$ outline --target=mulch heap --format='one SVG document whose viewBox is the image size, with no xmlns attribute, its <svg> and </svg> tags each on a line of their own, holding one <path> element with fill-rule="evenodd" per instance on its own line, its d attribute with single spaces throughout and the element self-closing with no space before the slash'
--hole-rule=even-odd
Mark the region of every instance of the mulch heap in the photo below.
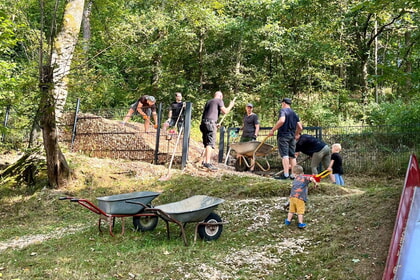
<svg viewBox="0 0 420 280">
<path fill-rule="evenodd" d="M 72 145 L 74 114 L 69 114 L 63 117 L 60 128 L 60 141 L 67 144 L 73 152 L 79 152 L 93 157 L 138 160 L 149 162 L 153 162 L 156 146 L 156 136 L 157 130 L 151 125 L 148 132 L 144 132 L 144 123 L 130 122 L 123 125 L 121 120 L 113 120 L 88 113 L 79 113 L 77 122 L 76 131 Z M 159 146 L 158 163 L 163 164 L 170 161 L 176 144 L 178 135 L 173 135 L 170 138 L 162 129 L 160 133 Z M 201 156 L 202 149 L 202 144 L 190 139 L 189 144 L 189 152 L 188 157 L 189 161 L 197 161 Z M 182 154 L 182 134 L 175 151 L 174 162 L 180 162 Z"/>
</svg>

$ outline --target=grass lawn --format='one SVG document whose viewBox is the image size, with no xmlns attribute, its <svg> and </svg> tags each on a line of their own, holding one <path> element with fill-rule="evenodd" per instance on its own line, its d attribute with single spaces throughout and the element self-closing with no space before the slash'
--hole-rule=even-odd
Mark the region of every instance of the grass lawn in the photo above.
<svg viewBox="0 0 420 280">
<path fill-rule="evenodd" d="M 45 189 L 40 186 L 30 190 L 5 181 L 0 187 L 0 216 L 2 221 L 0 231 L 0 279 L 221 279 L 381 279 L 386 259 L 404 178 L 345 177 L 347 186 L 343 188 L 329 184 L 325 178 L 318 189 L 310 189 L 305 217 L 308 227 L 302 231 L 296 227 L 296 218 L 288 228 L 283 222 L 287 214 L 283 209 L 290 187 L 290 181 L 281 181 L 252 174 L 221 170 L 215 174 L 197 171 L 191 166 L 183 173 L 175 169 L 168 181 L 158 181 L 167 171 L 167 167 L 120 160 L 94 159 L 70 153 L 67 158 L 74 171 L 74 180 L 68 187 L 56 190 Z M 177 225 L 170 223 L 171 238 L 167 240 L 165 223 L 160 220 L 155 230 L 147 232 L 137 232 L 133 230 L 131 218 L 126 218 L 126 232 L 122 236 L 120 218 L 115 225 L 115 237 L 108 235 L 106 226 L 100 235 L 96 224 L 99 216 L 75 203 L 57 200 L 61 196 L 66 195 L 88 199 L 96 204 L 96 197 L 145 190 L 163 192 L 152 204 L 157 205 L 178 201 L 196 194 L 201 194 L 223 198 L 225 202 L 219 205 L 216 211 L 226 223 L 221 236 L 218 240 L 207 242 L 200 240 L 194 243 L 194 224 L 186 225 L 186 233 L 190 246 L 184 246 Z"/>
</svg>

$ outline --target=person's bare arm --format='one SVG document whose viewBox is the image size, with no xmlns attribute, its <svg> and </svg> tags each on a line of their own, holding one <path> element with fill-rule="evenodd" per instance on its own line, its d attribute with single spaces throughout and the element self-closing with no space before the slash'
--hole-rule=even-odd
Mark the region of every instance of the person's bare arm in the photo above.
<svg viewBox="0 0 420 280">
<path fill-rule="evenodd" d="M 255 126 L 255 136 L 258 136 L 260 128 L 260 126 L 261 125 L 257 124 Z"/>
<path fill-rule="evenodd" d="M 300 135 L 300 133 L 301 133 L 303 129 L 303 126 L 300 121 L 299 123 L 298 121 L 297 125 L 295 135 Z"/>
<path fill-rule="evenodd" d="M 147 116 L 145 112 L 144 112 L 142 108 L 143 106 L 144 105 L 140 102 L 139 102 L 137 107 L 136 109 L 138 113 L 144 117 L 145 116 Z"/>
<path fill-rule="evenodd" d="M 227 108 L 223 106 L 222 108 L 221 106 L 221 110 L 223 114 L 228 114 L 230 112 L 234 105 L 234 100 L 232 100 Z"/>
<path fill-rule="evenodd" d="M 334 160 L 330 160 L 330 163 L 327 169 L 328 170 L 332 171 L 332 167 L 334 163 Z"/>
<path fill-rule="evenodd" d="M 274 126 L 270 131 L 268 135 L 269 136 L 273 136 L 275 131 L 279 129 L 285 122 L 285 117 L 283 116 L 284 117 L 280 117 L 276 124 Z"/>
</svg>

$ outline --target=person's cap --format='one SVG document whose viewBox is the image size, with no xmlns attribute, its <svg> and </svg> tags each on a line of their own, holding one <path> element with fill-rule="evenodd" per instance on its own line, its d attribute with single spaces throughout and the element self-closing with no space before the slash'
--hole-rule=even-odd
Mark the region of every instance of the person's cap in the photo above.
<svg viewBox="0 0 420 280">
<path fill-rule="evenodd" d="M 152 102 L 156 102 L 156 100 L 154 96 L 147 96 L 147 98 L 146 99 Z"/>
<path fill-rule="evenodd" d="M 281 104 L 283 102 L 289 105 L 293 104 L 292 103 L 291 99 L 289 98 L 284 98 L 281 100 Z"/>
<path fill-rule="evenodd" d="M 253 107 L 253 104 L 251 103 L 249 103 L 245 106 L 248 107 Z"/>
</svg>

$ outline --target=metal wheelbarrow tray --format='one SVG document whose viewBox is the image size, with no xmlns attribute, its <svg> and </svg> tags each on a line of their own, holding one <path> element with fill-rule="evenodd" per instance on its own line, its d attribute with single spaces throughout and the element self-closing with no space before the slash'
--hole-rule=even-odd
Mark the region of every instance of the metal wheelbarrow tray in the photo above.
<svg viewBox="0 0 420 280">
<path fill-rule="evenodd" d="M 235 165 L 235 169 L 238 171 L 245 171 L 248 169 L 254 170 L 255 164 L 263 171 L 269 171 L 270 167 L 269 163 L 266 157 L 273 149 L 273 146 L 265 143 L 268 137 L 268 136 L 262 141 L 256 141 L 244 142 L 232 143 L 229 147 L 237 153 L 237 159 Z M 266 167 L 262 166 L 258 161 L 257 163 L 257 158 L 260 158 L 263 157 L 265 161 Z"/>
<path fill-rule="evenodd" d="M 99 215 L 98 226 L 100 232 L 102 232 L 101 227 L 101 220 L 107 220 L 109 223 L 109 231 L 112 236 L 114 236 L 113 229 L 115 222 L 115 218 L 122 218 L 122 234 L 124 234 L 124 217 L 133 217 L 133 222 L 135 217 L 144 217 L 145 220 L 156 218 L 156 215 L 144 212 L 145 209 L 150 203 L 154 199 L 161 194 L 157 192 L 144 191 L 142 192 L 136 192 L 100 197 L 97 198 L 98 202 L 98 206 L 86 199 L 81 199 L 73 197 L 60 197 L 59 200 L 69 200 L 72 202 L 76 202 L 89 210 Z M 152 230 L 157 225 L 150 225 L 149 229 L 145 227 L 141 230 Z"/>
<path fill-rule="evenodd" d="M 212 197 L 204 195 L 196 195 L 177 202 L 160 205 L 153 208 L 146 208 L 145 212 L 155 213 L 166 222 L 167 232 L 168 239 L 170 238 L 169 227 L 169 222 L 173 222 L 180 226 L 182 237 L 185 245 L 188 245 L 185 233 L 185 225 L 188 223 L 196 223 L 194 241 L 195 242 L 197 238 L 197 234 L 203 239 L 207 241 L 215 240 L 219 238 L 223 229 L 223 224 L 225 224 L 220 217 L 220 216 L 213 212 L 224 200 L 220 198 Z"/>
</svg>

